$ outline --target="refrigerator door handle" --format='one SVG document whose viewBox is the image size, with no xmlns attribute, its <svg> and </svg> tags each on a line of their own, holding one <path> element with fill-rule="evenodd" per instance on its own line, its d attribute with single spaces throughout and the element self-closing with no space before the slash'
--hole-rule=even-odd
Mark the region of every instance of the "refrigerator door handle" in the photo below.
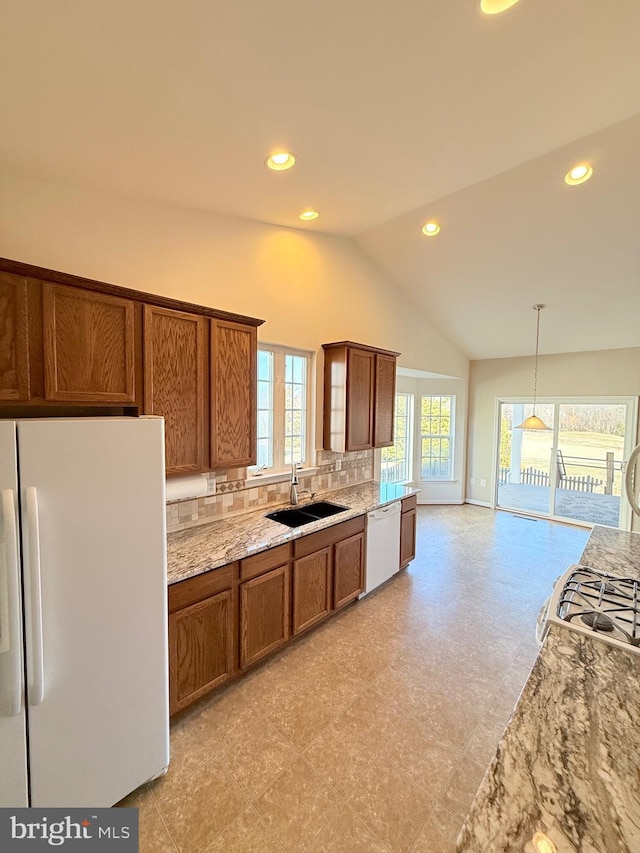
<svg viewBox="0 0 640 853">
<path fill-rule="evenodd" d="M 29 615 L 29 640 L 27 644 L 27 666 L 30 677 L 28 699 L 29 705 L 40 705 L 44 697 L 44 667 L 42 613 L 42 602 L 38 503 L 36 486 L 26 487 L 26 517 L 28 552 L 28 568 L 27 572 L 28 586 L 28 600 L 26 604 Z"/>
<path fill-rule="evenodd" d="M 14 716 L 20 713 L 22 706 L 22 654 L 20 632 L 20 586 L 17 535 L 17 527 L 14 492 L 10 488 L 1 492 L 6 560 L 3 597 L 7 607 L 3 607 L 0 600 L 0 623 L 0 637 L 7 640 L 6 648 L 10 656 L 10 662 L 6 676 L 7 682 L 6 689 L 9 700 L 8 716 Z"/>
</svg>

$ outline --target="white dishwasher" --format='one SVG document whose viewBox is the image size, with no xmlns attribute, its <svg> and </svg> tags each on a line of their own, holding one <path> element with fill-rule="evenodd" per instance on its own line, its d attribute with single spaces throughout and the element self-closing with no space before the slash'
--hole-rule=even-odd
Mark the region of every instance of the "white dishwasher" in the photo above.
<svg viewBox="0 0 640 853">
<path fill-rule="evenodd" d="M 363 595 L 367 594 L 390 578 L 399 571 L 399 563 L 401 508 L 400 502 L 396 501 L 367 514 L 367 535 L 365 585 Z"/>
</svg>

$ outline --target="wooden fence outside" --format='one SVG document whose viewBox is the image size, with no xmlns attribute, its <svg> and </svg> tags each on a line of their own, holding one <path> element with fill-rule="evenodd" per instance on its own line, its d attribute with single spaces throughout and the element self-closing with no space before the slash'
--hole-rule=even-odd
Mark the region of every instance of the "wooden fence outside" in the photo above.
<svg viewBox="0 0 640 853">
<path fill-rule="evenodd" d="M 592 493 L 599 487 L 603 486 L 603 481 L 590 475 L 584 476 L 575 476 L 565 475 L 557 482 L 557 487 L 561 489 Z M 548 473 L 530 466 L 520 470 L 520 484 L 546 486 L 550 486 L 550 478 Z M 501 467 L 499 477 L 500 486 L 509 482 L 510 468 Z"/>
</svg>

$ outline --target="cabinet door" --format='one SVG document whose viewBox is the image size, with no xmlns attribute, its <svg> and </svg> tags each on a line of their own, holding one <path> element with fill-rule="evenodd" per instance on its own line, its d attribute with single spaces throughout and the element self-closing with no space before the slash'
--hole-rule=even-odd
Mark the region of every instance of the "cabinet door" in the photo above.
<svg viewBox="0 0 640 853">
<path fill-rule="evenodd" d="M 135 305 L 133 301 L 95 292 L 44 282 L 43 287 L 43 319 L 45 378 L 45 396 L 47 400 L 75 402 L 132 403 L 136 401 L 135 386 Z"/>
<path fill-rule="evenodd" d="M 331 608 L 331 548 L 327 547 L 319 551 L 294 561 L 293 566 L 293 634 L 295 635 L 315 624 L 328 616 Z"/>
<path fill-rule="evenodd" d="M 417 519 L 416 508 L 402 513 L 401 518 L 400 545 L 400 568 L 405 568 L 411 560 L 415 558 L 416 532 L 416 517 Z"/>
<path fill-rule="evenodd" d="M 391 356 L 376 354 L 375 408 L 374 413 L 374 446 L 378 448 L 392 445 L 394 440 L 394 421 L 395 399 L 396 369 L 396 358 Z"/>
<path fill-rule="evenodd" d="M 171 614 L 169 620 L 170 710 L 172 714 L 185 707 L 229 678 L 233 672 L 234 648 L 234 591 L 229 589 Z"/>
<path fill-rule="evenodd" d="M 351 451 L 369 449 L 373 447 L 373 413 L 375 370 L 375 354 L 372 352 L 350 348 L 347 357 L 347 397 L 346 450 Z"/>
<path fill-rule="evenodd" d="M 30 395 L 29 380 L 28 317 L 27 304 L 27 283 L 23 278 L 7 273 L 0 273 L 0 400 L 14 400 L 21 401 L 28 400 Z"/>
<path fill-rule="evenodd" d="M 284 644 L 290 636 L 289 585 L 289 565 L 284 565 L 240 585 L 240 665 L 244 668 L 255 662 Z"/>
<path fill-rule="evenodd" d="M 334 549 L 334 609 L 338 609 L 354 599 L 363 591 L 364 565 L 364 533 L 359 533 L 335 544 Z"/>
<path fill-rule="evenodd" d="M 253 465 L 256 460 L 256 426 L 257 388 L 256 381 L 257 335 L 255 327 L 246 326 L 237 323 L 211 320 L 211 468 L 217 468 Z"/>
<path fill-rule="evenodd" d="M 207 470 L 205 451 L 206 428 L 205 415 L 205 380 L 207 319 L 201 316 L 144 305 L 144 413 L 165 416 L 165 452 L 167 474 L 177 474 Z"/>
</svg>

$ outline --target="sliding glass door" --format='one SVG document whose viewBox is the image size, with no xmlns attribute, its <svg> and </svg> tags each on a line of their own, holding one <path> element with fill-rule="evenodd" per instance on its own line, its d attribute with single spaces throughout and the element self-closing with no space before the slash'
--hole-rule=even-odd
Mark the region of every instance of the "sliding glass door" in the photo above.
<svg viewBox="0 0 640 853">
<path fill-rule="evenodd" d="M 520 430 L 515 427 L 532 414 L 532 404 L 501 402 L 500 437 L 497 505 L 542 515 L 549 513 L 551 497 L 551 456 L 553 432 Z M 548 426 L 553 427 L 554 405 L 538 404 L 535 412 Z"/>
<path fill-rule="evenodd" d="M 549 431 L 518 430 L 517 426 L 531 413 L 531 404 L 504 400 L 499 403 L 499 434 L 497 458 L 496 505 L 502 508 L 574 521 L 626 528 L 629 522 L 626 501 L 622 500 L 624 462 L 632 447 L 636 407 L 634 399 L 593 400 L 561 400 L 538 404 L 537 413 L 549 427 Z"/>
</svg>

